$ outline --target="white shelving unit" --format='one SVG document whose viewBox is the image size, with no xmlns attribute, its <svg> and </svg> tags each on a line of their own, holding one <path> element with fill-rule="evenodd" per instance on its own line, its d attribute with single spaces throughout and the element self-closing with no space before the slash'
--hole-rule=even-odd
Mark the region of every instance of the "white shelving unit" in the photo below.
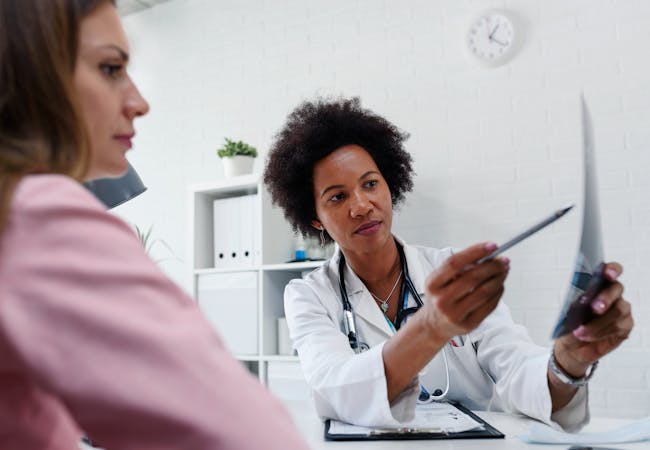
<svg viewBox="0 0 650 450">
<path fill-rule="evenodd" d="M 286 263 L 293 256 L 293 234 L 280 209 L 272 206 L 270 196 L 257 175 L 247 175 L 191 186 L 189 193 L 190 216 L 189 220 L 190 228 L 189 232 L 192 267 L 193 294 L 212 323 L 239 360 L 265 384 L 278 382 L 269 379 L 269 373 L 279 374 L 280 384 L 300 381 L 301 375 L 297 356 L 278 355 L 277 334 L 277 319 L 284 316 L 283 295 L 285 286 L 292 278 L 300 278 L 303 272 L 320 266 L 323 262 Z M 213 207 L 215 200 L 231 198 L 242 196 L 253 196 L 252 205 L 256 222 L 252 228 L 254 248 L 252 256 L 244 265 L 221 264 L 215 268 L 215 244 L 220 245 L 219 236 L 215 236 L 215 220 L 230 220 L 226 217 L 215 219 Z M 206 295 L 208 285 L 217 290 L 211 298 Z M 255 301 L 248 300 L 253 289 Z M 304 395 L 303 389 L 294 390 L 299 395 Z M 240 279 L 245 281 L 245 286 L 238 285 Z M 245 353 L 238 352 L 240 348 L 245 348 Z"/>
</svg>

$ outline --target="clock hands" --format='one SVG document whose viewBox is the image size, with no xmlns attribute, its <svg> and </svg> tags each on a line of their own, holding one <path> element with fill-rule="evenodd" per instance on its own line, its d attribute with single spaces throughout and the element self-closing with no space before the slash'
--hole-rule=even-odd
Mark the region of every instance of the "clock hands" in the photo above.
<svg viewBox="0 0 650 450">
<path fill-rule="evenodd" d="M 494 28 L 490 33 L 488 36 L 489 40 L 495 42 L 503 47 L 505 47 L 506 44 L 500 41 L 493 37 L 499 27 L 500 23 L 497 23 Z"/>
<path fill-rule="evenodd" d="M 497 23 L 493 30 L 492 31 L 488 36 L 490 40 L 493 40 L 493 36 L 496 32 L 499 27 L 500 23 Z"/>
<path fill-rule="evenodd" d="M 502 46 L 506 46 L 506 44 L 496 39 L 491 37 L 490 40 L 493 41 Z"/>
</svg>

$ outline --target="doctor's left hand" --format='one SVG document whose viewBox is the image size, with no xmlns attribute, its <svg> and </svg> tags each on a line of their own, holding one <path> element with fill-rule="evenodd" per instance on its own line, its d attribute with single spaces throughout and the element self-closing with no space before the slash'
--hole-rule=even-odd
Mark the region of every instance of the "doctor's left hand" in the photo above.
<svg viewBox="0 0 650 450">
<path fill-rule="evenodd" d="M 571 333 L 561 337 L 555 342 L 553 350 L 557 361 L 567 373 L 577 378 L 582 377 L 590 365 L 619 346 L 629 335 L 633 327 L 634 323 L 631 313 L 631 304 L 622 298 L 623 286 L 617 279 L 622 272 L 622 266 L 615 262 L 606 264 L 604 272 L 606 279 L 610 282 L 598 295 L 591 306 L 595 316 L 591 321 L 579 327 Z"/>
</svg>

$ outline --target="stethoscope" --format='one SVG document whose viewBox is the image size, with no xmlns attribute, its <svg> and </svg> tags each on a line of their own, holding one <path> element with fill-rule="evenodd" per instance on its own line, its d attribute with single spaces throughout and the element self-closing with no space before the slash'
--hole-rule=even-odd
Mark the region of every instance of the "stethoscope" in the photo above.
<svg viewBox="0 0 650 450">
<path fill-rule="evenodd" d="M 396 320 L 396 327 L 386 316 L 386 320 L 394 331 L 399 328 L 408 316 L 414 313 L 422 307 L 423 303 L 420 296 L 411 279 L 409 273 L 403 248 L 396 240 L 396 244 L 398 251 L 403 273 L 403 280 L 400 291 L 400 298 L 402 301 L 398 309 Z M 368 345 L 359 341 L 357 333 L 354 315 L 345 287 L 344 274 L 346 264 L 344 255 L 341 251 L 339 261 L 339 280 L 341 299 L 344 311 L 344 324 L 345 332 L 348 338 L 350 346 L 355 353 L 359 353 L 368 350 Z M 429 393 L 424 386 L 421 386 L 421 392 L 417 403 L 428 403 L 441 400 L 445 398 L 449 390 L 449 383 L 450 379 L 448 363 L 445 350 L 443 346 L 442 353 L 446 376 L 446 385 L 444 391 L 437 389 L 433 393 Z M 412 307 L 407 307 L 409 291 L 417 305 Z"/>
</svg>

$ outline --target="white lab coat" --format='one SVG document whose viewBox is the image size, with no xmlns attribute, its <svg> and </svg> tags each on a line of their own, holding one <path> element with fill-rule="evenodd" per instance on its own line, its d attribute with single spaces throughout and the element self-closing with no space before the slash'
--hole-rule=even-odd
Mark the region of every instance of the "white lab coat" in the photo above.
<svg viewBox="0 0 650 450">
<path fill-rule="evenodd" d="M 285 312 L 291 336 L 307 381 L 311 388 L 319 416 L 367 426 L 394 426 L 413 417 L 421 381 L 429 391 L 445 387 L 444 367 L 439 353 L 398 398 L 389 405 L 382 355 L 383 344 L 394 332 L 363 283 L 347 265 L 344 276 L 346 289 L 355 317 L 358 339 L 371 349 L 355 355 L 344 332 L 343 308 L 340 297 L 338 263 L 340 252 L 338 247 L 333 257 L 321 267 L 313 271 L 303 279 L 292 280 L 285 289 Z M 586 386 L 581 389 L 567 406 L 551 416 L 551 401 L 547 379 L 548 350 L 533 343 L 524 327 L 514 324 L 506 305 L 501 303 L 477 328 L 468 334 L 454 338 L 455 345 L 446 344 L 450 381 L 448 399 L 458 401 L 471 409 L 519 412 L 554 426 L 559 425 L 566 430 L 576 430 L 588 422 L 589 417 Z M 451 248 L 441 250 L 403 244 L 410 278 L 423 299 L 425 279 L 431 271 L 453 253 Z M 411 297 L 409 306 L 416 305 Z"/>
</svg>

